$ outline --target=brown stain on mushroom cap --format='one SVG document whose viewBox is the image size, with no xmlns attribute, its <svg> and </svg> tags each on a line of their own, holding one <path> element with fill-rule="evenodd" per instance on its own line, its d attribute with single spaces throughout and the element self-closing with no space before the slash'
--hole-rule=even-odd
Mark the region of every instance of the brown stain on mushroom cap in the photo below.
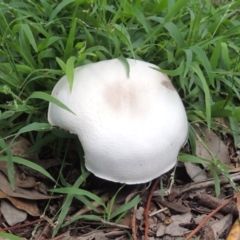
<svg viewBox="0 0 240 240">
<path fill-rule="evenodd" d="M 143 87 L 137 86 L 131 83 L 131 81 L 127 80 L 123 80 L 118 82 L 117 82 L 107 86 L 104 91 L 103 96 L 104 101 L 106 104 L 110 109 L 112 111 L 116 113 L 120 116 L 123 114 L 126 116 L 133 118 L 135 117 L 139 117 L 146 113 L 147 109 L 148 104 L 149 105 L 148 101 L 144 99 L 143 95 L 143 91 L 147 92 L 148 90 L 147 84 L 145 87 Z"/>
<path fill-rule="evenodd" d="M 132 81 L 129 79 L 122 79 L 110 84 L 104 88 L 103 95 L 103 100 L 105 103 L 107 108 L 111 110 L 111 112 L 116 113 L 119 118 L 122 114 L 126 115 L 131 118 L 141 117 L 148 113 L 149 109 L 151 106 L 152 101 L 150 100 L 151 96 L 150 92 L 159 89 L 163 86 L 172 91 L 176 91 L 171 81 L 167 75 L 163 74 L 162 79 L 158 82 L 151 83 L 151 81 L 147 82 L 139 82 L 137 85 L 136 81 Z"/>
<path fill-rule="evenodd" d="M 173 85 L 171 81 L 170 80 L 166 81 L 164 80 L 161 84 L 165 86 L 166 87 L 171 90 L 176 91 L 176 90 Z"/>
</svg>

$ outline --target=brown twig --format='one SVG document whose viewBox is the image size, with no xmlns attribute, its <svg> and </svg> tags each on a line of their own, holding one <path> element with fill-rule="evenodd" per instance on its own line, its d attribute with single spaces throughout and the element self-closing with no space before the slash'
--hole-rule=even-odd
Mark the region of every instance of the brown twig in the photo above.
<svg viewBox="0 0 240 240">
<path fill-rule="evenodd" d="M 209 179 L 207 180 L 202 182 L 196 183 L 186 184 L 186 185 L 171 189 L 175 192 L 176 192 L 176 196 L 182 195 L 183 193 L 199 189 L 204 189 L 208 187 L 214 186 L 215 183 L 213 179 Z M 238 172 L 239 173 L 230 174 L 230 179 L 235 182 L 240 180 L 240 173 Z M 227 178 L 223 176 L 219 177 L 220 184 L 225 184 L 229 183 L 229 178 Z M 159 191 L 155 191 L 153 195 L 156 196 L 162 196 L 163 192 L 161 189 L 161 191 L 157 190 Z M 168 190 L 163 191 L 166 192 L 168 192 Z"/>
<path fill-rule="evenodd" d="M 206 193 L 200 193 L 202 194 L 198 194 L 195 199 L 196 199 L 199 205 L 212 209 L 215 209 L 225 201 L 224 199 L 219 199 L 213 196 L 209 195 Z M 238 211 L 237 204 L 228 204 L 228 205 L 224 207 L 219 211 L 224 214 L 228 214 L 231 213 L 237 217 L 239 215 Z"/>
<path fill-rule="evenodd" d="M 203 226 L 209 219 L 221 209 L 228 204 L 234 199 L 237 197 L 237 194 L 235 195 L 231 198 L 227 200 L 226 200 L 219 206 L 213 211 L 210 214 L 203 218 L 203 219 L 195 229 L 189 234 L 185 237 L 185 240 L 190 240 L 190 238 L 194 236 Z"/>
<path fill-rule="evenodd" d="M 136 229 L 136 207 L 137 209 L 136 205 L 133 210 L 132 222 L 131 223 L 132 234 L 133 240 L 137 240 Z"/>
<path fill-rule="evenodd" d="M 101 220 L 102 223 L 110 226 L 116 227 L 122 229 L 130 229 L 130 227 L 125 225 L 114 223 L 103 220 Z"/>
<path fill-rule="evenodd" d="M 42 218 L 38 218 L 40 219 L 34 220 L 34 221 L 23 224 L 19 224 L 11 227 L 7 227 L 1 230 L 7 231 L 14 230 L 20 228 L 29 226 L 34 224 L 37 223 L 44 221 L 46 221 L 46 219 Z"/>
<path fill-rule="evenodd" d="M 144 214 L 145 222 L 145 235 L 144 239 L 146 240 L 150 239 L 148 237 L 149 221 L 148 215 L 149 213 L 151 200 L 153 195 L 154 190 L 155 190 L 157 185 L 159 182 L 160 178 L 156 178 L 154 182 L 149 193 L 149 196 L 148 197 L 146 206 Z"/>
<path fill-rule="evenodd" d="M 62 234 L 48 240 L 58 240 L 66 237 L 67 235 L 68 234 L 64 233 Z"/>
</svg>

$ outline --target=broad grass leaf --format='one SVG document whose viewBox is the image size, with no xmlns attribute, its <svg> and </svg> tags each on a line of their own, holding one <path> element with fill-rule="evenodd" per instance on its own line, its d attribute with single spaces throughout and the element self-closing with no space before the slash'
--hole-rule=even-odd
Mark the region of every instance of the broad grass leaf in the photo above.
<svg viewBox="0 0 240 240">
<path fill-rule="evenodd" d="M 228 99 L 230 96 L 230 100 L 232 96 L 235 94 L 239 100 L 240 98 L 240 93 L 239 88 L 236 88 L 236 84 L 233 78 L 234 77 L 225 76 L 223 77 L 219 77 L 220 82 L 226 86 L 224 87 L 228 87 Z M 234 93 L 233 95 L 233 91 Z M 228 80 L 229 79 L 231 80 Z"/>
<path fill-rule="evenodd" d="M 69 220 L 65 221 L 67 222 L 63 224 L 62 227 L 65 227 L 74 222 L 80 219 L 84 219 L 89 220 L 102 222 L 101 221 L 104 219 L 99 216 L 91 214 L 92 215 L 81 215 L 74 217 Z"/>
<path fill-rule="evenodd" d="M 83 27 L 85 34 L 86 38 L 87 46 L 93 47 L 94 45 L 94 40 L 93 36 L 89 30 L 90 29 L 87 29 L 84 25 Z"/>
<path fill-rule="evenodd" d="M 198 46 L 194 46 L 190 48 L 193 50 L 191 51 L 195 52 L 196 55 L 198 60 L 199 60 L 204 68 L 205 68 L 206 72 L 207 75 L 210 81 L 210 83 L 214 88 L 214 82 L 213 71 L 210 63 L 205 53 L 202 48 L 201 48 Z"/>
<path fill-rule="evenodd" d="M 212 55 L 210 59 L 210 64 L 211 62 L 212 69 L 216 69 L 220 59 L 221 49 L 221 41 L 218 41 L 214 47 L 213 45 L 213 50 Z"/>
<path fill-rule="evenodd" d="M 139 203 L 141 199 L 140 198 L 138 194 L 135 198 L 134 198 L 129 202 L 124 204 L 111 214 L 111 219 L 114 218 L 119 215 L 122 214 L 122 213 L 127 211 L 138 204 Z"/>
<path fill-rule="evenodd" d="M 30 125 L 25 126 L 19 130 L 14 138 L 14 139 L 18 136 L 23 133 L 34 131 L 48 131 L 52 129 L 52 126 L 48 123 L 41 123 L 35 122 L 33 123 L 28 124 Z"/>
<path fill-rule="evenodd" d="M 164 24 L 164 26 L 168 31 L 170 35 L 178 45 L 178 46 L 180 49 L 184 47 L 185 44 L 184 41 L 183 37 L 180 31 L 179 32 L 179 28 L 172 22 L 168 22 Z"/>
<path fill-rule="evenodd" d="M 31 29 L 28 24 L 22 24 L 22 27 L 25 34 L 28 40 L 35 51 L 38 52 L 38 50 L 35 40 L 35 38 L 31 30 Z"/>
<path fill-rule="evenodd" d="M 118 193 L 119 193 L 124 186 L 124 185 L 121 187 L 120 187 L 111 199 L 108 205 L 107 214 L 107 220 L 109 221 L 111 218 L 112 211 L 114 204 L 115 201 Z"/>
<path fill-rule="evenodd" d="M 236 118 L 239 122 L 240 120 L 240 111 L 237 109 L 234 110 L 226 109 L 219 110 L 221 109 L 212 111 L 212 116 L 213 118 L 226 117 L 231 117 Z"/>
<path fill-rule="evenodd" d="M 33 30 L 34 33 L 36 31 L 43 35 L 44 37 L 48 38 L 52 36 L 51 32 L 50 34 L 47 28 L 46 30 L 44 27 L 44 25 L 42 25 L 37 22 L 31 21 L 30 23 L 32 28 L 36 29 L 35 30 L 35 31 Z M 39 20 L 41 20 L 40 18 Z"/>
<path fill-rule="evenodd" d="M 193 62 L 191 66 L 192 68 L 196 73 L 200 79 L 201 80 L 204 93 L 205 97 L 206 115 L 206 119 L 208 127 L 210 130 L 211 122 L 211 96 L 208 85 L 203 73 L 202 72 L 199 66 L 196 62 Z"/>
<path fill-rule="evenodd" d="M 75 195 L 73 194 L 68 194 L 65 199 L 62 205 L 61 211 L 58 217 L 57 223 L 53 231 L 52 236 L 54 237 L 57 233 L 60 228 L 68 213 L 70 206 Z M 86 180 L 90 173 L 86 171 L 84 172 L 82 172 L 82 173 L 76 181 L 73 186 L 73 188 L 79 188 L 84 181 Z"/>
<path fill-rule="evenodd" d="M 170 76 L 177 76 L 183 74 L 185 66 L 185 62 L 183 61 L 182 60 L 178 68 L 174 69 L 175 70 L 171 70 L 159 69 L 161 70 L 157 69 L 155 69 Z"/>
<path fill-rule="evenodd" d="M 41 99 L 45 101 L 47 101 L 53 103 L 67 111 L 68 111 L 73 114 L 75 115 L 75 113 L 64 104 L 57 99 L 47 93 L 43 92 L 35 92 L 31 94 L 26 101 L 26 102 L 30 99 Z"/>
<path fill-rule="evenodd" d="M 10 64 L 1 64 L 0 66 L 0 70 L 1 82 L 0 91 L 4 93 L 5 84 L 7 84 L 8 87 L 18 88 L 21 83 L 15 74 L 16 73 L 12 73 L 10 77 L 9 72 L 12 71 Z"/>
<path fill-rule="evenodd" d="M 186 7 L 188 2 L 190 1 L 186 0 L 177 0 L 179 1 L 175 1 L 173 6 L 168 9 L 168 11 L 164 18 L 165 22 L 169 22 L 171 20 L 176 17 L 176 16 L 180 11 L 182 8 Z"/>
<path fill-rule="evenodd" d="M 186 77 L 191 67 L 191 66 L 193 59 L 193 54 L 191 49 L 183 49 L 184 53 L 185 51 L 186 57 L 186 61 L 185 70 L 183 76 Z"/>
<path fill-rule="evenodd" d="M 240 136 L 239 121 L 238 119 L 231 117 L 229 117 L 229 121 L 231 128 L 233 136 L 234 142 L 234 146 L 237 147 L 237 146 L 240 142 Z"/>
<path fill-rule="evenodd" d="M 9 233 L 0 232 L 0 235 L 1 239 L 6 239 L 15 240 L 19 240 L 23 239 L 21 238 Z"/>
<path fill-rule="evenodd" d="M 152 4 L 149 0 L 148 4 L 150 5 L 149 8 L 150 10 L 151 8 L 152 14 L 156 15 L 154 14 L 160 14 L 166 9 L 168 5 L 168 1 L 164 0 L 160 0 L 156 2 L 152 2 Z"/>
<path fill-rule="evenodd" d="M 65 187 L 67 188 L 62 188 L 52 189 L 49 191 L 56 193 L 61 193 L 73 195 L 81 195 L 86 196 L 91 199 L 99 203 L 99 205 L 103 206 L 105 209 L 106 211 L 106 207 L 105 204 L 102 200 L 101 198 L 100 198 L 96 195 L 86 190 L 81 189 L 72 187 Z"/>
<path fill-rule="evenodd" d="M 99 213 L 99 210 L 95 207 L 91 201 L 89 201 L 87 197 L 78 195 L 75 195 L 75 198 L 82 202 L 82 203 L 90 209 L 96 212 L 97 213 Z"/>
<path fill-rule="evenodd" d="M 65 131 L 65 130 L 57 128 L 53 128 L 51 131 L 52 134 L 57 138 L 66 138 L 68 139 L 75 138 L 75 135 Z"/>
<path fill-rule="evenodd" d="M 57 14 L 63 10 L 67 5 L 73 2 L 75 2 L 75 0 L 64 0 L 62 1 L 58 4 L 55 5 L 56 7 L 52 12 L 49 18 L 49 21 L 55 20 L 54 19 L 57 15 Z"/>
<path fill-rule="evenodd" d="M 127 59 L 122 56 L 118 57 L 118 58 L 120 61 L 124 66 L 126 70 L 127 75 L 129 78 L 130 74 L 130 66 L 127 60 Z"/>
<path fill-rule="evenodd" d="M 74 64 L 76 60 L 76 57 L 73 56 L 71 57 L 67 60 L 66 67 L 66 74 L 69 85 L 70 91 L 71 92 L 73 87 L 74 75 Z"/>
<path fill-rule="evenodd" d="M 8 110 L 10 111 L 6 111 L 2 112 L 0 109 L 0 120 L 6 119 L 9 118 L 14 115 L 14 111 Z"/>
<path fill-rule="evenodd" d="M 133 11 L 136 18 L 138 22 L 140 22 L 143 27 L 145 30 L 148 35 L 151 31 L 151 29 L 147 20 L 144 14 L 137 8 L 133 6 L 132 7 L 132 11 Z"/>
<path fill-rule="evenodd" d="M 56 183 L 55 179 L 43 168 L 37 164 L 34 163 L 34 162 L 18 157 L 12 156 L 12 161 L 16 163 L 24 165 L 28 167 L 37 171 L 50 179 L 54 182 Z M 8 161 L 8 157 L 6 156 L 1 156 L 0 159 L 0 161 Z"/>
<path fill-rule="evenodd" d="M 4 109 L 12 110 L 16 113 L 22 113 L 22 112 L 26 113 L 30 114 L 28 113 L 33 113 L 36 109 L 35 107 L 30 105 L 24 104 L 11 104 L 13 105 L 5 104 L 0 104 L 0 107 Z"/>
<path fill-rule="evenodd" d="M 182 162 L 190 162 L 200 164 L 211 163 L 211 161 L 207 159 L 205 159 L 195 156 L 188 154 L 181 154 L 178 156 L 178 160 Z"/>
<path fill-rule="evenodd" d="M 123 24 L 117 25 L 119 24 L 113 24 L 113 25 L 115 29 L 116 33 L 122 42 L 127 46 L 129 50 L 132 54 L 133 58 L 135 56 L 132 45 L 131 39 L 129 33 Z"/>
<path fill-rule="evenodd" d="M 32 123 L 28 125 L 23 127 L 20 129 L 18 131 L 15 135 L 11 142 L 11 145 L 17 137 L 21 134 L 26 132 L 37 131 L 48 131 L 52 129 L 52 127 L 50 124 L 46 123 Z M 14 158 L 12 155 L 9 147 L 6 148 L 7 153 L 8 169 L 8 174 L 9 180 L 13 188 L 15 187 L 15 185 L 14 180 L 12 174 L 13 176 L 13 164 Z"/>
<path fill-rule="evenodd" d="M 221 42 L 221 57 L 222 57 L 221 59 L 223 63 L 224 67 L 224 70 L 225 68 L 228 72 L 230 69 L 230 62 L 231 62 L 229 57 L 229 53 L 228 46 L 225 42 Z"/>
<path fill-rule="evenodd" d="M 209 166 L 209 170 L 210 170 L 212 177 L 213 175 L 214 185 L 215 189 L 216 197 L 219 197 L 221 192 L 220 189 L 220 182 L 219 177 L 217 173 L 213 167 L 211 166 Z"/>
<path fill-rule="evenodd" d="M 56 136 L 55 136 L 51 133 L 47 135 L 38 140 L 25 152 L 26 154 L 29 153 L 35 152 L 39 151 L 42 147 L 46 146 L 51 142 L 53 142 L 56 138 Z"/>
<path fill-rule="evenodd" d="M 59 36 L 50 36 L 48 37 L 44 40 L 38 45 L 38 51 L 40 51 L 40 52 L 49 47 L 52 46 L 52 45 L 60 40 L 64 39 L 63 38 Z"/>
<path fill-rule="evenodd" d="M 65 48 L 64 55 L 64 60 L 68 62 L 69 58 L 70 59 L 72 58 L 70 57 L 73 51 L 73 46 L 75 38 L 76 30 L 77 19 L 75 18 L 73 19 L 72 19 L 70 31 L 68 36 L 67 41 Z M 68 63 L 66 63 L 66 68 L 67 67 L 66 71 L 68 70 L 68 66 L 67 65 Z"/>
<path fill-rule="evenodd" d="M 196 136 L 194 131 L 192 127 L 190 125 L 189 130 L 188 140 L 191 146 L 191 150 L 193 155 L 196 155 Z"/>
<path fill-rule="evenodd" d="M 112 38 L 113 43 L 115 47 L 113 51 L 112 49 L 113 52 L 111 54 L 113 59 L 114 58 L 118 57 L 122 54 L 121 52 L 120 45 L 121 45 L 119 37 L 117 35 L 113 35 Z"/>
<path fill-rule="evenodd" d="M 222 38 L 231 37 L 229 36 L 237 35 L 237 37 L 240 33 L 240 26 L 238 25 L 236 26 L 235 26 L 231 28 L 227 31 L 223 33 L 222 34 Z"/>
<path fill-rule="evenodd" d="M 59 65 L 64 72 L 65 74 L 66 72 L 66 65 L 60 58 L 56 57 L 56 60 Z"/>
<path fill-rule="evenodd" d="M 2 137 L 0 140 L 0 148 L 5 152 L 7 156 L 3 157 L 4 156 L 0 156 L 0 159 L 5 158 L 6 158 L 7 163 L 7 167 L 8 177 L 10 183 L 13 190 L 15 189 L 15 185 L 14 170 L 13 157 L 11 151 L 10 146 L 7 145 L 3 139 Z"/>
<path fill-rule="evenodd" d="M 109 50 L 108 50 L 103 46 L 99 45 L 101 46 L 94 46 L 89 48 L 84 51 L 86 53 L 93 53 L 97 51 L 105 52 L 106 53 L 110 56 L 110 54 Z"/>
<path fill-rule="evenodd" d="M 24 25 L 20 25 L 19 32 L 19 45 L 15 44 L 14 46 L 15 46 L 17 50 L 28 64 L 31 67 L 35 69 L 36 67 L 37 69 L 37 64 L 32 54 L 29 42 L 27 39 L 28 39 L 25 33 L 25 30 Z"/>
</svg>

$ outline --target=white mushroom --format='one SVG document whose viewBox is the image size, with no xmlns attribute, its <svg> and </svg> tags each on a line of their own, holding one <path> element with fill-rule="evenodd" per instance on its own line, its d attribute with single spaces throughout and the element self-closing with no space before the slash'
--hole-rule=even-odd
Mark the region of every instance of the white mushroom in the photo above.
<svg viewBox="0 0 240 240">
<path fill-rule="evenodd" d="M 97 176 L 110 181 L 132 184 L 147 182 L 161 175 L 171 169 L 176 164 L 178 152 L 185 142 L 188 134 L 188 124 L 185 109 L 179 96 L 168 77 L 157 70 L 155 65 L 137 60 L 127 59 L 130 69 L 129 76 L 125 66 L 119 59 L 112 59 L 90 64 L 75 69 L 73 87 L 71 93 L 66 76 L 62 77 L 53 89 L 52 95 L 71 109 L 76 116 L 52 103 L 49 106 L 48 117 L 49 123 L 78 135 L 84 150 L 86 168 Z"/>
</svg>

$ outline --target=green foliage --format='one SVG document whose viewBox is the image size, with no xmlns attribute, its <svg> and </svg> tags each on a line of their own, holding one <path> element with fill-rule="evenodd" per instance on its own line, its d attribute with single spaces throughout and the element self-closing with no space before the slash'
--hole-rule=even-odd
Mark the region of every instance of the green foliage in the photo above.
<svg viewBox="0 0 240 240">
<path fill-rule="evenodd" d="M 65 72 L 69 81 L 70 88 L 73 88 L 73 68 L 87 63 L 121 56 L 145 60 L 157 65 L 172 78 L 174 84 L 179 90 L 185 102 L 187 108 L 189 120 L 193 122 L 207 122 L 208 126 L 211 126 L 212 117 L 218 117 L 216 112 L 212 112 L 212 106 L 221 101 L 225 101 L 225 105 L 221 109 L 232 108 L 236 105 L 239 98 L 239 57 L 238 36 L 240 29 L 236 11 L 239 1 L 234 1 L 215 7 L 207 1 L 196 2 L 183 0 L 177 1 L 137 1 L 127 2 L 105 1 L 95 1 L 91 3 L 87 1 L 62 1 L 58 4 L 47 0 L 37 3 L 30 1 L 12 1 L 8 3 L 1 2 L 1 28 L 0 75 L 1 108 L 6 111 L 12 110 L 12 115 L 31 114 L 30 121 L 47 107 L 48 98 L 37 101 L 32 99 L 26 102 L 30 95 L 40 91 L 50 93 L 58 78 Z"/>
<path fill-rule="evenodd" d="M 1 232 L 0 234 L 0 238 L 1 237 L 5 239 L 16 240 L 20 240 L 23 239 L 12 234 Z"/>
<path fill-rule="evenodd" d="M 74 74 L 74 68 L 91 62 L 114 58 L 120 58 L 125 64 L 127 72 L 129 71 L 125 58 L 141 59 L 156 64 L 162 71 L 170 76 L 174 85 L 183 99 L 191 125 L 206 124 L 209 128 L 213 126 L 213 119 L 223 117 L 229 120 L 229 131 L 233 134 L 235 145 L 240 141 L 239 123 L 240 119 L 240 83 L 239 38 L 240 30 L 239 9 L 240 0 L 228 1 L 219 5 L 213 5 L 210 1 L 176 0 L 151 0 L 147 1 L 135 0 L 128 1 L 98 0 L 89 1 L 85 0 L 66 0 L 60 1 L 44 0 L 38 1 L 28 0 L 0 1 L 0 147 L 7 157 L 9 166 L 8 171 L 10 181 L 14 188 L 13 175 L 13 161 L 17 160 L 11 155 L 10 147 L 5 144 L 7 137 L 27 134 L 34 146 L 28 151 L 36 151 L 45 145 L 52 144 L 57 147 L 55 155 L 60 152 L 63 138 L 74 138 L 70 134 L 60 130 L 54 129 L 48 124 L 46 114 L 49 101 L 53 102 L 69 111 L 62 103 L 50 96 L 51 91 L 60 77 L 65 73 L 68 79 L 70 89 L 74 88 L 73 80 Z M 88 176 L 82 163 L 82 175 L 72 187 L 60 183 L 65 187 L 54 191 L 68 193 L 62 208 L 54 234 L 57 232 L 67 214 L 70 205 L 74 196 L 96 212 L 95 208 L 91 205 L 90 198 L 100 202 L 99 198 L 81 190 L 76 190 Z M 192 156 L 180 155 L 181 161 L 190 161 L 200 163 L 205 160 L 195 157 L 195 136 L 190 126 L 190 142 L 193 152 Z M 216 182 L 216 191 L 220 192 L 216 172 L 226 174 L 224 166 L 219 166 L 216 159 L 209 163 L 209 168 Z M 108 220 L 129 208 L 131 204 L 113 213 L 108 212 Z M 27 162 L 22 162 L 30 167 L 36 167 Z M 84 216 L 89 219 L 94 216 Z M 43 169 L 37 168 L 42 173 Z"/>
</svg>

